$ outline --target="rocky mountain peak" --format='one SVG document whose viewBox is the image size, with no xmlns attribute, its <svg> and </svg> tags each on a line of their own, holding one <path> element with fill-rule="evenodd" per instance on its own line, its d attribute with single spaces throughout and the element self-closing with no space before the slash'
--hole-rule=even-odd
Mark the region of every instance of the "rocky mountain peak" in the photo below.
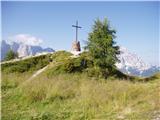
<svg viewBox="0 0 160 120">
<path fill-rule="evenodd" d="M 21 42 L 22 43 L 18 42 L 8 42 L 4 40 L 2 41 L 1 42 L 1 60 L 3 60 L 7 52 L 11 49 L 15 52 L 17 52 L 19 56 L 19 57 L 23 57 L 30 56 L 38 54 L 45 52 L 53 52 L 55 51 L 51 48 L 43 48 L 40 46 L 35 46 L 26 44 Z"/>
<path fill-rule="evenodd" d="M 142 76 L 144 77 L 149 76 L 155 73 L 160 70 L 160 67 L 156 66 L 153 66 L 146 63 L 136 54 L 131 52 L 126 48 L 124 47 L 120 47 L 120 55 L 118 55 L 118 59 L 121 61 L 118 63 L 116 63 L 117 68 L 123 72 L 127 74 L 138 76 Z"/>
</svg>

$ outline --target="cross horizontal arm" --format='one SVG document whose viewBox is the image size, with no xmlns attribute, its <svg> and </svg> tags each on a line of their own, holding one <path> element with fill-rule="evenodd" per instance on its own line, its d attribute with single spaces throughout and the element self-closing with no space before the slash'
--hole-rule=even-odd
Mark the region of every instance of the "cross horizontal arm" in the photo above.
<svg viewBox="0 0 160 120">
<path fill-rule="evenodd" d="M 81 28 L 83 27 L 72 25 L 72 27 Z"/>
</svg>

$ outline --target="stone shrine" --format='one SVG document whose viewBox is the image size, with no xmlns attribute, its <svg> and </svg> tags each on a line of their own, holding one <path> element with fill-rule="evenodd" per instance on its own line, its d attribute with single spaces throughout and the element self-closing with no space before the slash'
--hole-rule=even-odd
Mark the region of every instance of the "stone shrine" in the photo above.
<svg viewBox="0 0 160 120">
<path fill-rule="evenodd" d="M 74 41 L 72 44 L 72 51 L 81 51 L 80 42 L 78 41 Z"/>
</svg>

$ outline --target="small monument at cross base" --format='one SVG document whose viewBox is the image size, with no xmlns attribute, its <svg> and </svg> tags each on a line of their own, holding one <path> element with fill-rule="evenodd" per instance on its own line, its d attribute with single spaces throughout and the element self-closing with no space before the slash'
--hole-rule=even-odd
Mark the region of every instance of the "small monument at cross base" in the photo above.
<svg viewBox="0 0 160 120">
<path fill-rule="evenodd" d="M 76 52 L 80 52 L 81 51 L 80 42 L 79 40 L 78 42 L 78 28 L 82 28 L 79 26 L 78 25 L 78 21 L 76 21 L 76 25 L 73 25 L 71 26 L 76 28 L 76 39 L 72 44 L 72 51 Z"/>
<path fill-rule="evenodd" d="M 80 42 L 78 41 L 74 41 L 72 44 L 72 51 L 81 51 Z"/>
</svg>

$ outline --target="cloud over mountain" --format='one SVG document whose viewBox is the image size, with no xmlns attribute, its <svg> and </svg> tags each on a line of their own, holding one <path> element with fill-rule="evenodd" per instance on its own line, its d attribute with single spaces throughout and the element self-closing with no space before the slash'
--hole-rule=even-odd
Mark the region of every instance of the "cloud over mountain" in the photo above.
<svg viewBox="0 0 160 120">
<path fill-rule="evenodd" d="M 51 48 L 44 48 L 40 46 L 38 46 L 42 43 L 42 39 L 37 38 L 33 36 L 26 34 L 19 34 L 14 36 L 13 36 L 8 40 L 2 40 L 1 43 L 1 55 L 0 60 L 4 60 L 5 57 L 7 53 L 10 49 L 14 51 L 15 52 L 17 52 L 19 57 L 23 57 L 30 56 L 38 54 L 54 52 L 55 51 Z"/>
<path fill-rule="evenodd" d="M 10 42 L 15 42 L 21 44 L 27 45 L 36 46 L 40 45 L 43 41 L 42 39 L 36 37 L 29 34 L 18 34 L 14 36 L 10 36 L 9 39 Z"/>
</svg>

